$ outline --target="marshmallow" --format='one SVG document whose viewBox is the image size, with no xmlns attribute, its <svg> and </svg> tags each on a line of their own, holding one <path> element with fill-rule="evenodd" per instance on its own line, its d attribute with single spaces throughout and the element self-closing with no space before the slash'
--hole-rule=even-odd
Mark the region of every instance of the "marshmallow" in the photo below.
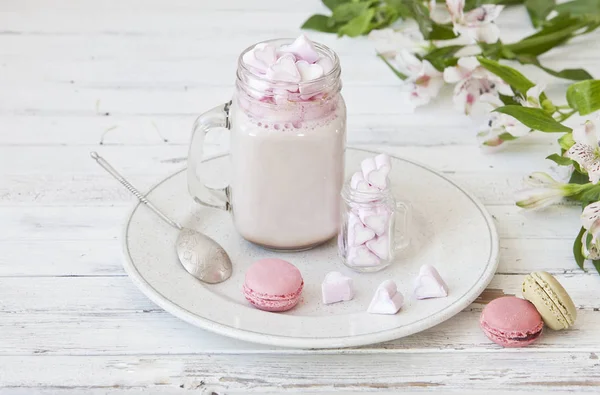
<svg viewBox="0 0 600 395">
<path fill-rule="evenodd" d="M 417 299 L 435 298 L 446 297 L 448 294 L 448 287 L 436 269 L 431 265 L 426 264 L 421 267 L 418 275 L 414 282 L 414 294 Z"/>
<path fill-rule="evenodd" d="M 393 280 L 386 280 L 378 287 L 370 304 L 367 311 L 372 314 L 388 314 L 392 315 L 398 313 L 404 302 L 404 298 L 402 294 L 397 291 L 397 286 Z"/>
<path fill-rule="evenodd" d="M 377 189 L 371 186 L 364 178 L 362 173 L 360 172 L 356 172 L 352 177 L 350 181 L 350 187 L 355 190 L 361 192 L 372 192 L 377 191 Z"/>
<path fill-rule="evenodd" d="M 282 56 L 266 70 L 266 77 L 274 81 L 282 82 L 299 83 L 301 79 L 300 74 L 296 66 L 294 56 L 290 54 L 286 54 Z"/>
<path fill-rule="evenodd" d="M 322 285 L 322 299 L 324 304 L 330 304 L 353 299 L 354 295 L 353 286 L 352 288 L 353 283 L 351 278 L 345 276 L 339 272 L 334 271 L 327 274 L 324 279 Z"/>
<path fill-rule="evenodd" d="M 367 228 L 354 213 L 350 212 L 348 215 L 348 246 L 357 246 L 361 245 L 375 237 L 375 232 L 371 229 Z"/>
<path fill-rule="evenodd" d="M 361 163 L 361 168 L 363 175 L 364 179 L 371 185 L 381 190 L 387 189 L 388 184 L 388 175 L 391 168 L 385 167 L 378 168 L 374 158 L 365 158 Z"/>
<path fill-rule="evenodd" d="M 364 245 L 361 245 L 356 247 L 348 247 L 347 256 L 347 263 L 353 266 L 361 266 L 365 267 L 372 266 L 376 266 L 380 263 L 380 259 L 375 255 Z"/>
<path fill-rule="evenodd" d="M 308 39 L 306 35 L 302 34 L 291 44 L 282 46 L 280 49 L 281 52 L 294 54 L 298 60 L 303 60 L 309 63 L 314 63 L 319 59 L 319 55 L 315 47 L 312 42 Z"/>
<path fill-rule="evenodd" d="M 328 57 L 322 57 L 315 63 L 322 67 L 324 74 L 328 73 L 333 69 L 334 65 L 332 60 Z"/>
<path fill-rule="evenodd" d="M 385 235 L 378 236 L 370 240 L 365 243 L 366 247 L 375 255 L 383 260 L 387 260 L 390 259 L 390 240 L 388 234 L 383 234 Z"/>
<path fill-rule="evenodd" d="M 314 80 L 323 76 L 323 69 L 320 65 L 316 64 L 310 64 L 302 59 L 301 61 L 296 61 L 296 66 L 301 76 L 301 81 L 304 82 Z"/>
<path fill-rule="evenodd" d="M 388 229 L 389 222 L 392 214 L 390 210 L 386 207 L 382 205 L 377 206 L 379 207 L 367 208 L 358 208 L 358 215 L 362 223 L 366 226 L 371 229 L 375 232 L 378 237 L 385 233 Z"/>
<path fill-rule="evenodd" d="M 244 54 L 242 59 L 245 64 L 252 67 L 258 71 L 262 74 L 264 74 L 270 66 L 274 64 L 277 60 L 276 50 L 274 46 L 270 44 L 264 43 L 259 43 L 252 49 Z"/>
<path fill-rule="evenodd" d="M 391 161 L 389 155 L 383 153 L 378 155 L 374 158 L 374 159 L 377 169 L 387 169 L 388 175 L 391 168 Z"/>
</svg>

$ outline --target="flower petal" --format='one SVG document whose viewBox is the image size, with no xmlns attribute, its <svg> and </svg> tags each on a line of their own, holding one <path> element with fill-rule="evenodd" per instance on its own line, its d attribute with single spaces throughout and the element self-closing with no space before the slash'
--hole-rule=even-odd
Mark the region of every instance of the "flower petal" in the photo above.
<svg viewBox="0 0 600 395">
<path fill-rule="evenodd" d="M 480 26 L 473 31 L 475 40 L 479 42 L 490 43 L 488 44 L 496 43 L 499 39 L 500 31 L 497 25 L 493 23 L 489 23 Z"/>
<path fill-rule="evenodd" d="M 589 230 L 594 222 L 600 219 L 600 202 L 596 202 L 590 204 L 586 206 L 582 212 L 580 217 L 582 226 L 587 230 Z"/>
<path fill-rule="evenodd" d="M 578 143 L 579 143 L 591 146 L 594 149 L 598 148 L 599 144 L 598 137 L 595 126 L 594 122 L 588 120 L 581 126 L 573 130 L 573 139 Z"/>
<path fill-rule="evenodd" d="M 538 209 L 550 206 L 559 202 L 563 199 L 563 194 L 561 190 L 556 188 L 531 188 L 518 191 L 515 195 L 516 205 L 522 208 L 531 209 Z"/>
<path fill-rule="evenodd" d="M 462 19 L 463 15 L 463 11 L 465 4 L 465 0 L 446 0 L 446 5 L 449 12 L 452 17 L 453 20 L 457 20 Z"/>
<path fill-rule="evenodd" d="M 504 7 L 505 6 L 500 5 L 496 5 L 486 4 L 472 10 L 466 13 L 463 18 L 465 23 L 470 26 L 478 26 L 490 23 L 497 19 Z"/>
<path fill-rule="evenodd" d="M 589 145 L 582 143 L 575 143 L 564 155 L 564 156 L 573 160 L 579 164 L 582 168 L 587 169 L 588 165 L 592 163 L 595 159 L 595 152 L 593 148 Z"/>
<path fill-rule="evenodd" d="M 467 56 L 459 59 L 457 63 L 460 67 L 465 69 L 468 71 L 472 71 L 479 67 L 481 65 L 475 56 Z"/>
<path fill-rule="evenodd" d="M 401 49 L 395 59 L 399 66 L 403 71 L 407 71 L 411 76 L 418 75 L 423 72 L 423 64 L 420 59 L 419 59 L 414 55 L 405 49 Z"/>
</svg>

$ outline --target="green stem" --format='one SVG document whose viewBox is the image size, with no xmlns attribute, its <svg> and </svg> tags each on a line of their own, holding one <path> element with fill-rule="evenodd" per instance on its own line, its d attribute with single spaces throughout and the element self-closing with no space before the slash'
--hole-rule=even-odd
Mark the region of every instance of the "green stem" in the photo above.
<svg viewBox="0 0 600 395">
<path fill-rule="evenodd" d="M 402 80 L 404 80 L 409 77 L 404 74 L 398 71 L 383 55 L 379 54 L 377 56 L 384 61 L 384 62 L 392 71 L 396 76 Z"/>
<path fill-rule="evenodd" d="M 566 120 L 576 113 L 577 111 L 578 110 L 573 110 L 567 113 L 562 113 L 561 111 L 561 115 L 557 120 L 558 122 L 562 122 Z"/>
</svg>

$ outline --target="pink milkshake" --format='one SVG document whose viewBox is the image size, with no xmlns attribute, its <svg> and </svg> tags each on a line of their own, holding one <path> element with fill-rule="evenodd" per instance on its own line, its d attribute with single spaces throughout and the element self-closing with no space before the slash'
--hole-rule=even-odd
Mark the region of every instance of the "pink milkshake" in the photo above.
<svg viewBox="0 0 600 395">
<path fill-rule="evenodd" d="M 328 47 L 310 42 L 304 35 L 295 40 L 273 40 L 258 44 L 243 51 L 238 63 L 236 89 L 230 106 L 216 110 L 216 117 L 223 111 L 227 112 L 225 124 L 231 131 L 231 152 L 232 174 L 226 206 L 232 210 L 234 223 L 238 232 L 247 240 L 270 249 L 287 250 L 299 250 L 311 248 L 337 236 L 340 224 L 340 196 L 344 175 L 344 156 L 346 133 L 346 110 L 344 101 L 340 93 L 341 87 L 339 59 Z M 212 124 L 216 123 L 206 116 L 201 122 Z"/>
</svg>

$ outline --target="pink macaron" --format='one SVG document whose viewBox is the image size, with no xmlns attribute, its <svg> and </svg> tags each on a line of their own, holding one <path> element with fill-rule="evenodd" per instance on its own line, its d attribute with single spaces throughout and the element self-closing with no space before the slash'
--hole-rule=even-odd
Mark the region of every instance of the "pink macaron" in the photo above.
<svg viewBox="0 0 600 395">
<path fill-rule="evenodd" d="M 504 347 L 524 347 L 534 342 L 541 336 L 543 327 L 543 320 L 533 304 L 526 300 L 511 296 L 506 296 L 494 300 L 485 307 L 480 317 L 480 325 L 485 335 L 495 343 Z"/>
<path fill-rule="evenodd" d="M 255 307 L 262 310 L 274 312 L 279 312 L 288 310 L 292 308 L 298 303 L 304 284 L 303 279 L 299 270 L 295 266 L 288 262 L 280 259 L 270 258 L 257 261 L 251 266 L 247 270 L 243 287 L 244 296 Z"/>
</svg>

